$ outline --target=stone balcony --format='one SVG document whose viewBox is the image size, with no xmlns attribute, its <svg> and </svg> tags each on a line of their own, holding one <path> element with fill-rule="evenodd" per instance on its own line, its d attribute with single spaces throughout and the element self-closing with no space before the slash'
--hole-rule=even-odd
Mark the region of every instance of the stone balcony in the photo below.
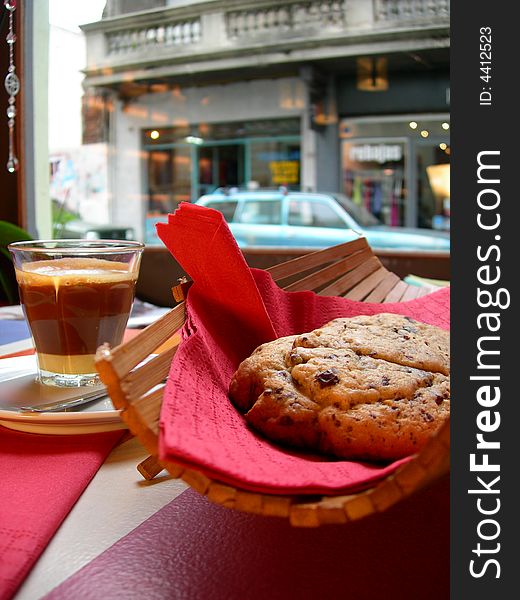
<svg viewBox="0 0 520 600">
<path fill-rule="evenodd" d="M 86 84 L 92 86 L 113 86 L 130 80 L 138 81 L 237 69 L 283 65 L 361 55 L 409 51 L 449 46 L 449 22 L 450 0 L 233 0 L 189 3 L 109 18 L 82 26 L 87 40 Z"/>
</svg>

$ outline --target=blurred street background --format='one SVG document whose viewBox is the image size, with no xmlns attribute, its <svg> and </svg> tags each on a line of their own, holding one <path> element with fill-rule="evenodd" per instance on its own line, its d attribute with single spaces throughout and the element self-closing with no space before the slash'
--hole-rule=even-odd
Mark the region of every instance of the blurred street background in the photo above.
<svg viewBox="0 0 520 600">
<path fill-rule="evenodd" d="M 392 249 L 415 250 L 392 241 L 401 228 L 416 230 L 429 240 L 443 237 L 449 249 L 450 202 L 449 179 L 450 170 L 449 0 L 282 0 L 192 0 L 94 0 L 88 3 L 49 0 L 49 152 L 50 174 L 49 198 L 53 206 L 54 236 L 132 237 L 145 241 L 149 247 L 159 244 L 154 225 L 183 201 L 195 202 L 203 195 L 247 193 L 253 203 L 261 190 L 276 190 L 286 195 L 298 191 L 311 195 L 297 220 L 311 234 L 295 245 L 281 226 L 294 225 L 282 204 L 276 205 L 283 212 L 268 222 L 281 227 L 273 246 L 329 246 L 314 226 L 338 227 L 323 210 L 312 220 L 312 193 L 339 195 L 349 203 L 351 215 L 362 229 L 367 214 L 388 233 L 382 243 Z M 437 268 L 410 266 L 417 275 L 449 279 L 449 255 L 437 256 Z M 266 203 L 247 204 L 247 222 L 259 227 L 267 223 Z M 246 223 L 246 209 L 236 204 L 223 206 L 227 220 Z M 254 247 L 266 243 L 251 237 L 240 245 Z M 302 206 L 307 197 L 293 197 Z"/>
</svg>

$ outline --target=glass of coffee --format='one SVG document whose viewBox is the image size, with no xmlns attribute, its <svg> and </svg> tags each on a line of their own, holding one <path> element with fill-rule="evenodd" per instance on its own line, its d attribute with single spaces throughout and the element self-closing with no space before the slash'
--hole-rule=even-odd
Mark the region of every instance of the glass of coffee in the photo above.
<svg viewBox="0 0 520 600">
<path fill-rule="evenodd" d="M 17 242 L 8 246 L 13 258 L 21 303 L 31 331 L 37 355 L 39 381 L 48 385 L 71 387 L 95 385 L 99 384 L 99 378 L 95 368 L 95 354 L 98 347 L 104 343 L 114 346 L 121 343 L 133 302 L 140 261 L 144 245 L 138 242 L 109 240 L 56 240 L 46 241 Z"/>
</svg>

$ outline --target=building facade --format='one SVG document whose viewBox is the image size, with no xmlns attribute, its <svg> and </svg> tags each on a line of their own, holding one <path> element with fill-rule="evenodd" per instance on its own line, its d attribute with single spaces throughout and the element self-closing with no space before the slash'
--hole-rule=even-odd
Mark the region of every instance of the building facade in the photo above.
<svg viewBox="0 0 520 600">
<path fill-rule="evenodd" d="M 266 0 L 180 1 L 108 0 L 102 20 L 83 26 L 87 42 L 84 121 L 90 134 L 86 142 L 107 144 L 111 220 L 115 223 L 133 226 L 140 238 L 154 244 L 154 224 L 181 201 L 191 201 L 219 187 L 270 187 L 282 185 L 300 190 L 342 192 L 367 208 L 388 225 L 447 227 L 450 197 L 436 185 L 449 160 L 449 1 L 421 0 Z M 100 118 L 106 126 L 94 126 Z"/>
</svg>

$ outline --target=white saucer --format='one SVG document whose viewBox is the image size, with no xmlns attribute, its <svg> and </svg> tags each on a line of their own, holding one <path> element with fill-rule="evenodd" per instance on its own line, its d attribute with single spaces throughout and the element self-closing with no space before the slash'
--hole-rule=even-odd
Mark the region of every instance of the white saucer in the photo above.
<svg viewBox="0 0 520 600">
<path fill-rule="evenodd" d="M 66 399 L 77 395 L 77 388 L 69 389 L 42 385 L 35 380 L 36 370 L 36 357 L 32 355 L 0 360 L 0 425 L 8 428 L 26 432 L 44 434 L 81 434 L 102 432 L 128 428 L 121 419 L 119 411 L 115 410 L 109 396 L 91 403 L 66 412 L 27 413 L 20 410 L 20 406 L 42 404 L 56 400 Z"/>
</svg>

